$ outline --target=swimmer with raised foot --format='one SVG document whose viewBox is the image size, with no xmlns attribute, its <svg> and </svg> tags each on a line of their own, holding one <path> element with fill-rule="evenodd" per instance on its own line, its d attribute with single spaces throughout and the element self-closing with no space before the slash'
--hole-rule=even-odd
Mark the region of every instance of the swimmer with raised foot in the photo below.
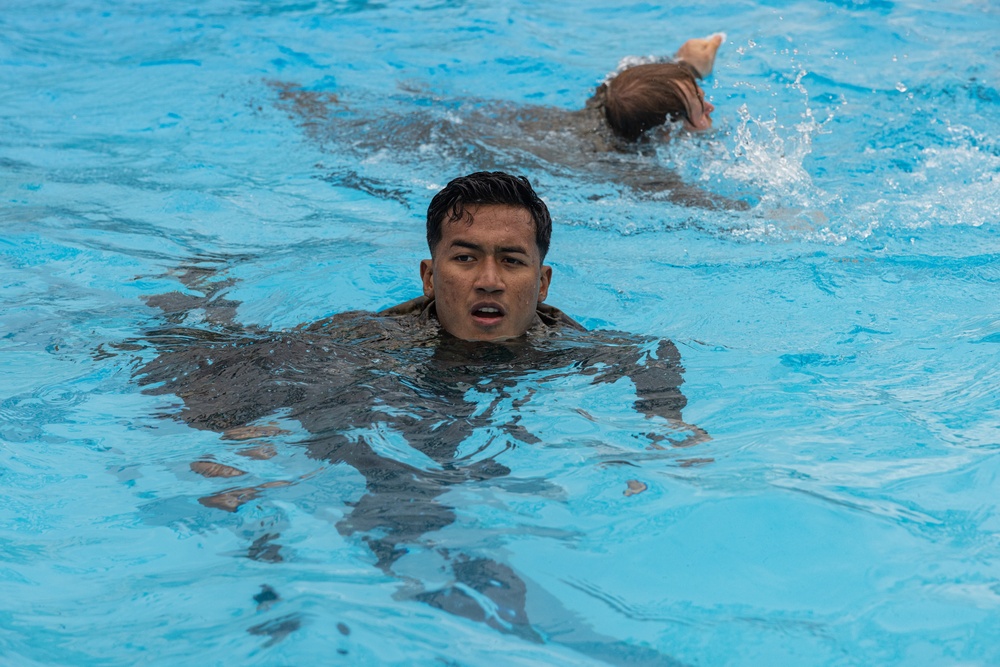
<svg viewBox="0 0 1000 667">
<path fill-rule="evenodd" d="M 696 82 L 711 74 L 718 49 L 726 36 L 720 32 L 708 37 L 691 39 L 684 43 L 671 60 L 665 61 L 653 57 L 641 58 L 629 57 L 622 60 L 618 70 L 599 86 L 593 97 L 587 102 L 587 107 L 601 110 L 609 127 L 617 136 L 630 142 L 639 140 L 647 130 L 663 125 L 669 121 L 683 121 L 684 130 L 703 131 L 711 128 L 714 105 L 706 100 L 704 91 Z"/>
</svg>

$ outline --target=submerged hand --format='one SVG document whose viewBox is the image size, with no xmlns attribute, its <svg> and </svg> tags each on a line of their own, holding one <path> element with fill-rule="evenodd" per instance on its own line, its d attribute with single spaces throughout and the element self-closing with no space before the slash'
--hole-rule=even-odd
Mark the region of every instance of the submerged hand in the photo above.
<svg viewBox="0 0 1000 667">
<path fill-rule="evenodd" d="M 676 53 L 675 58 L 686 62 L 696 69 L 702 78 L 707 77 L 712 71 L 716 54 L 726 36 L 722 33 L 717 33 L 705 38 L 696 38 L 686 41 Z"/>
</svg>

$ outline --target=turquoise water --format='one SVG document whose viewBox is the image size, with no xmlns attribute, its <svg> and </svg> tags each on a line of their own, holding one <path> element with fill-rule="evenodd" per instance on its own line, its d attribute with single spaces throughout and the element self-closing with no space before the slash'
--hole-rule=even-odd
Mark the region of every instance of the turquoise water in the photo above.
<svg viewBox="0 0 1000 667">
<path fill-rule="evenodd" d="M 175 3 L 167 10 L 130 2 L 33 3 L 0 11 L 0 364 L 0 662 L 13 665 L 254 664 L 601 664 L 559 640 L 576 634 L 628 660 L 631 646 L 649 649 L 685 665 L 991 665 L 1000 647 L 1000 523 L 995 502 L 1000 442 L 1000 273 L 999 10 L 990 2 L 755 2 L 680 6 L 518 3 Z M 179 289 L 186 266 L 213 276 L 242 326 L 285 329 L 349 309 L 381 309 L 417 294 L 423 212 L 432 193 L 456 174 L 496 165 L 521 167 L 553 209 L 552 302 L 587 325 L 674 340 L 684 363 L 684 419 L 712 436 L 694 447 L 648 450 L 633 436 L 649 431 L 648 419 L 625 408 L 635 389 L 626 381 L 597 387 L 579 376 L 535 382 L 532 402 L 499 404 L 496 420 L 515 416 L 542 441 L 492 452 L 512 471 L 506 482 L 455 485 L 441 499 L 455 509 L 455 522 L 416 541 L 391 575 L 379 569 L 365 541 L 334 528 L 365 489 L 355 469 L 308 456 L 302 425 L 282 412 L 268 418 L 283 430 L 243 442 L 175 420 L 180 398 L 144 393 L 133 373 L 156 352 L 133 343 L 164 320 L 144 299 Z M 685 37 L 728 33 L 707 90 L 717 108 L 714 133 L 656 144 L 640 163 L 673 171 L 699 190 L 748 203 L 747 210 L 707 210 L 636 193 L 577 165 L 554 164 L 478 136 L 506 131 L 507 112 L 534 105 L 577 109 L 621 56 L 672 52 Z M 550 641 L 535 643 L 413 600 L 409 588 L 447 585 L 452 572 L 441 548 L 503 563 L 528 585 L 528 614 Z M 229 513 L 198 501 L 230 488 L 261 487 L 257 497 Z M 212 460 L 247 471 L 238 478 L 208 478 L 191 471 L 197 460 Z M 382 454 L 429 466 L 389 431 L 378 440 Z M 288 104 L 287 89 L 312 93 L 318 105 L 309 113 Z M 271 448 L 271 459 L 242 456 L 254 444 Z M 212 328 L 193 311 L 186 325 Z M 647 489 L 626 497 L 632 479 Z"/>
</svg>

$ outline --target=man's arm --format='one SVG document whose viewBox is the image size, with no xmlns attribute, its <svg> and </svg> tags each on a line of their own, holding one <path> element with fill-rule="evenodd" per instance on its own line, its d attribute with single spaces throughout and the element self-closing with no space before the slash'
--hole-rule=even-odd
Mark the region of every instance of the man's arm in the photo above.
<svg viewBox="0 0 1000 667">
<path fill-rule="evenodd" d="M 683 382 L 679 351 L 670 340 L 660 340 L 655 350 L 640 358 L 633 371 L 629 375 L 636 387 L 637 397 L 635 408 L 648 417 L 659 416 L 665 419 L 676 429 L 691 434 L 679 440 L 669 437 L 650 434 L 655 444 L 661 440 L 667 440 L 675 446 L 691 446 L 709 440 L 710 436 L 700 427 L 685 422 L 682 417 L 682 410 L 686 403 L 686 398 L 679 388 Z"/>
<path fill-rule="evenodd" d="M 656 448 L 663 440 L 674 446 L 690 446 L 710 440 L 710 436 L 702 429 L 683 420 L 682 411 L 686 404 L 686 398 L 679 388 L 683 383 L 680 355 L 675 345 L 669 340 L 659 340 L 652 346 L 644 346 L 636 352 L 636 342 L 631 341 L 627 348 L 612 346 L 607 349 L 619 353 L 603 354 L 593 360 L 602 362 L 603 368 L 596 372 L 595 382 L 614 382 L 627 375 L 635 385 L 637 397 L 633 407 L 648 418 L 659 417 L 665 420 L 676 433 L 668 435 L 652 432 L 648 434 Z M 619 354 L 630 348 L 629 354 Z"/>
</svg>

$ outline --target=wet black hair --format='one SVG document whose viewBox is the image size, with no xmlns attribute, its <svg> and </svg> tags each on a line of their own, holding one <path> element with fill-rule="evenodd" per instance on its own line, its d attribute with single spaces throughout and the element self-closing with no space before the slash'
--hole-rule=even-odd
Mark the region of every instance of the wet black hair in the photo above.
<svg viewBox="0 0 1000 667">
<path fill-rule="evenodd" d="M 464 208 L 471 205 L 502 205 L 523 208 L 529 212 L 535 224 L 535 237 L 541 261 L 546 257 L 551 237 L 551 219 L 547 206 L 533 189 L 529 180 L 522 176 L 515 176 L 499 171 L 474 173 L 454 179 L 433 197 L 428 208 L 426 230 L 428 245 L 432 255 L 436 246 L 442 238 L 442 225 L 445 221 L 454 222 L 467 218 L 469 223 L 473 222 Z"/>
</svg>

